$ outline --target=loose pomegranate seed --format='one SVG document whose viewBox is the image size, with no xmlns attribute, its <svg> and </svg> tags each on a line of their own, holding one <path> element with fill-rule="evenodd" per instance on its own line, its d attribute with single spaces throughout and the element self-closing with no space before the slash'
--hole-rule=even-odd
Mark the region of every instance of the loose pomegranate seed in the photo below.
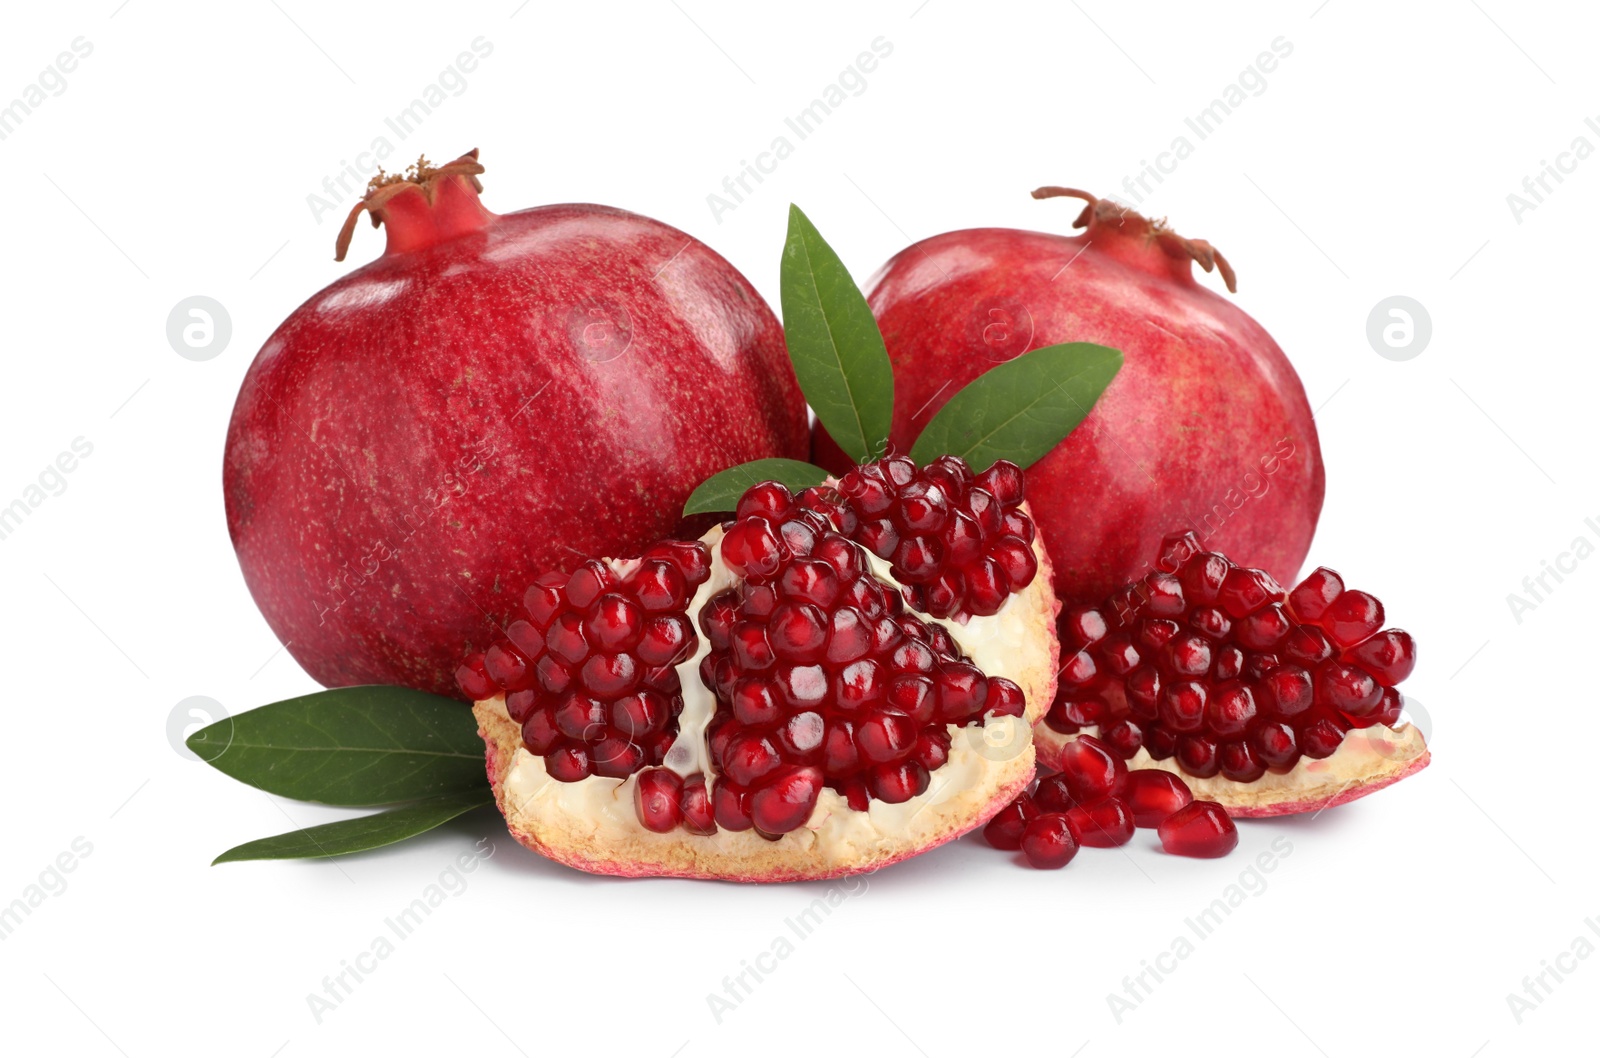
<svg viewBox="0 0 1600 1058">
<path fill-rule="evenodd" d="M 1158 825 L 1157 830 L 1164 850 L 1172 854 L 1203 858 L 1220 857 L 1232 851 L 1238 845 L 1238 835 L 1234 824 L 1220 804 L 1208 801 L 1195 801 L 1176 811 Z"/>
<path fill-rule="evenodd" d="M 984 616 L 999 612 L 1010 595 L 1028 586 L 1037 575 L 1038 563 L 1032 545 L 1037 530 L 1020 507 L 1024 498 L 1024 476 L 1017 465 L 1001 460 L 977 476 L 960 458 L 946 455 L 920 470 L 904 456 L 893 456 L 853 469 L 839 481 L 836 499 L 822 490 L 809 490 L 804 504 L 828 513 L 836 528 L 891 565 L 895 576 L 906 588 L 906 600 L 915 608 L 937 617 Z M 769 508 L 752 506 L 751 513 L 763 513 Z"/>
<path fill-rule="evenodd" d="M 1140 769 L 1129 772 L 1121 798 L 1131 811 L 1136 828 L 1154 828 L 1179 809 L 1193 801 L 1191 789 L 1177 776 L 1161 769 Z"/>
<path fill-rule="evenodd" d="M 1075 857 L 1079 844 L 1067 816 L 1060 813 L 1048 813 L 1038 817 L 1027 824 L 1020 838 L 1020 847 L 1031 866 L 1041 869 L 1055 869 L 1063 867 Z"/>
<path fill-rule="evenodd" d="M 1403 699 L 1390 691 L 1414 669 L 1417 648 L 1410 635 L 1399 629 L 1380 630 L 1384 608 L 1371 594 L 1347 589 L 1337 573 L 1320 567 L 1287 593 L 1265 572 L 1235 566 L 1223 555 L 1201 551 L 1197 537 L 1186 533 L 1165 539 L 1158 568 L 1099 607 L 1077 607 L 1063 612 L 1059 627 L 1064 659 L 1058 693 L 1043 722 L 1064 735 L 1091 729 L 1112 753 L 1125 761 L 1143 748 L 1156 760 L 1175 758 L 1183 772 L 1202 778 L 1220 774 L 1241 783 L 1293 768 L 1302 756 L 1320 760 L 1336 751 L 1348 730 L 1398 722 Z"/>
<path fill-rule="evenodd" d="M 574 782 L 594 775 L 619 779 L 660 763 L 676 731 L 683 696 L 674 665 L 692 653 L 698 641 L 686 609 L 696 588 L 710 576 L 710 551 L 699 542 L 667 541 L 653 546 L 624 576 L 597 560 L 585 560 L 569 575 L 544 573 L 523 593 L 523 610 L 507 624 L 504 638 L 463 662 L 456 677 L 463 692 L 478 701 L 503 693 L 508 716 L 521 725 L 525 748 L 544 759 L 547 773 L 559 781 Z M 653 808 L 655 821 L 666 818 Z M 641 821 L 650 826 L 641 807 Z"/>
<path fill-rule="evenodd" d="M 1087 805 L 1077 805 L 1067 811 L 1066 816 L 1070 822 L 1080 844 L 1100 848 L 1120 846 L 1131 839 L 1135 827 L 1134 818 L 1123 801 L 1116 798 L 1104 798 Z"/>
<path fill-rule="evenodd" d="M 1128 772 L 1126 764 L 1112 753 L 1105 743 L 1091 736 L 1081 736 L 1063 748 L 1060 764 L 1066 789 L 1076 803 L 1089 803 L 1111 795 Z"/>
<path fill-rule="evenodd" d="M 1031 794 L 1032 803 L 1042 812 L 1066 812 L 1080 803 L 1069 787 L 1065 775 L 1058 773 L 1040 777 Z"/>
<path fill-rule="evenodd" d="M 1010 851 L 1021 849 L 1022 834 L 1029 823 L 1039 815 L 1039 810 L 1025 793 L 1007 805 L 989 821 L 983 832 L 985 840 L 994 848 Z"/>
</svg>

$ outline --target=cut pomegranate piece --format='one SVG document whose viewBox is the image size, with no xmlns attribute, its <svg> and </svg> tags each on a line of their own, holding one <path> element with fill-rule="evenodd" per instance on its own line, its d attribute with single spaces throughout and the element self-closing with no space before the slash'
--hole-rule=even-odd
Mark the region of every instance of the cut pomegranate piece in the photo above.
<svg viewBox="0 0 1600 1058">
<path fill-rule="evenodd" d="M 945 622 L 909 610 L 903 585 L 842 530 L 858 528 L 853 510 L 832 488 L 808 489 L 795 498 L 779 483 L 762 483 L 740 498 L 737 517 L 698 542 L 664 541 L 635 561 L 581 561 L 572 572 L 536 579 L 503 639 L 461 664 L 457 681 L 474 700 L 497 802 L 518 841 L 561 862 L 600 873 L 764 880 L 823 878 L 876 869 L 988 823 L 994 841 L 1018 843 L 1037 809 L 1011 805 L 1034 777 L 1031 728 L 1054 692 L 1056 610 L 1047 574 L 1002 599 L 998 618 L 970 612 Z M 941 490 L 908 488 L 929 475 L 885 463 L 882 468 L 895 531 L 913 534 L 939 523 Z M 1018 511 L 999 509 L 1021 495 L 1002 469 L 988 478 L 996 491 L 950 489 L 1019 532 Z M 1080 769 L 1085 790 L 1099 790 L 1125 766 L 1113 753 L 1086 744 Z M 1004 619 L 1003 636 L 984 624 Z"/>
<path fill-rule="evenodd" d="M 1155 767 L 1182 773 L 1198 797 L 1219 802 L 1236 815 L 1273 815 L 1320 809 L 1363 796 L 1425 767 L 1430 757 L 1420 732 L 1398 721 L 1404 698 L 1394 689 L 1415 667 L 1417 645 L 1402 629 L 1382 630 L 1383 606 L 1372 594 L 1348 589 L 1337 573 L 1321 567 L 1288 592 L 1262 571 L 1237 567 L 1222 555 L 1203 551 L 1193 532 L 1165 539 L 1156 569 L 1097 608 L 1076 607 L 1060 621 L 1064 664 L 1056 698 L 1036 734 L 1042 766 L 1057 767 L 1085 752 L 1072 748 L 1085 732 L 1096 735 L 1095 751 L 1109 751 L 1140 769 Z"/>
<path fill-rule="evenodd" d="M 1157 830 L 1164 850 L 1172 854 L 1202 858 L 1223 857 L 1238 845 L 1238 832 L 1227 811 L 1219 804 L 1209 801 L 1195 801 L 1181 808 L 1159 824 Z"/>
</svg>

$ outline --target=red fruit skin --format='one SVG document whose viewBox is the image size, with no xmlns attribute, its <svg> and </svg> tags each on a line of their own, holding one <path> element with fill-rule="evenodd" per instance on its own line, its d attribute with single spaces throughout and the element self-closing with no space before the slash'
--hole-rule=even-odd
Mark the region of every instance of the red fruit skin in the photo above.
<svg viewBox="0 0 1600 1058">
<path fill-rule="evenodd" d="M 897 254 L 873 277 L 868 296 L 894 366 L 896 389 L 891 444 L 905 452 L 950 397 L 987 370 L 1033 348 L 1069 341 L 1097 342 L 1124 352 L 1125 364 L 1083 423 L 1026 472 L 1026 496 L 1053 563 L 1055 589 L 1065 605 L 1098 602 L 1144 573 L 1164 534 L 1190 528 L 1200 534 L 1206 547 L 1289 580 L 1305 559 L 1324 498 L 1324 471 L 1316 431 L 1301 382 L 1273 338 L 1236 305 L 1195 282 L 1189 260 L 1168 257 L 1154 241 L 1095 218 L 1085 233 L 1071 237 L 1007 229 L 966 229 L 929 238 Z M 849 462 L 819 425 L 813 439 L 813 461 L 838 472 Z"/>
<path fill-rule="evenodd" d="M 389 251 L 309 299 L 272 333 L 244 379 L 227 436 L 224 482 L 228 527 L 247 583 L 270 626 L 309 674 L 326 686 L 385 682 L 458 697 L 452 676 L 463 655 L 490 642 L 530 569 L 571 570 L 581 555 L 629 556 L 673 531 L 690 490 L 716 471 L 759 457 L 806 455 L 805 411 L 777 320 L 750 284 L 717 253 L 673 227 L 621 210 L 595 205 L 554 205 L 501 216 L 470 214 L 465 184 L 450 183 L 433 212 L 466 211 L 465 233 L 443 238 L 417 219 L 431 208 L 399 195 L 388 206 Z"/>
</svg>

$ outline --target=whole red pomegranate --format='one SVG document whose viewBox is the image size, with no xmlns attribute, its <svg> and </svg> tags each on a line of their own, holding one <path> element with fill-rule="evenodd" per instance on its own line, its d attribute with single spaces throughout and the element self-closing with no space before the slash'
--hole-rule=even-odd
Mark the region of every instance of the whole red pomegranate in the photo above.
<svg viewBox="0 0 1600 1058">
<path fill-rule="evenodd" d="M 1234 272 L 1207 242 L 1182 238 L 1163 225 L 1081 191 L 1042 187 L 1034 197 L 1074 196 L 1088 201 L 1076 224 L 1087 231 L 1075 237 L 1005 229 L 975 229 L 947 233 L 917 243 L 892 258 L 871 281 L 868 296 L 893 362 L 896 387 L 892 444 L 905 451 L 947 399 L 989 368 L 1039 346 L 1076 341 L 1097 342 L 1123 351 L 1124 366 L 1079 428 L 1025 472 L 1030 505 L 1053 561 L 1056 592 L 1066 604 L 1096 602 L 1143 573 L 1165 534 L 1192 529 L 1209 549 L 1228 552 L 1238 562 L 1292 579 L 1307 553 L 1323 500 L 1324 475 L 1315 426 L 1299 379 L 1274 340 L 1242 310 L 1194 281 L 1190 263 L 1219 268 L 1231 291 Z M 837 472 L 850 461 L 818 427 L 813 459 Z"/>
<path fill-rule="evenodd" d="M 455 695 L 454 673 L 465 650 L 486 644 L 518 601 L 528 570 L 574 568 L 584 555 L 629 555 L 674 529 L 686 497 L 704 477 L 761 457 L 804 457 L 807 444 L 804 403 L 787 358 L 780 326 L 755 290 L 727 261 L 687 234 L 648 218 L 599 205 L 554 205 L 498 216 L 479 203 L 477 151 L 441 167 L 421 162 L 404 178 L 376 179 L 339 236 L 340 260 L 362 210 L 387 229 L 384 255 L 313 296 L 271 334 L 246 376 L 230 423 L 223 474 L 229 529 L 249 588 L 274 631 L 311 675 L 326 686 L 384 682 Z"/>
</svg>

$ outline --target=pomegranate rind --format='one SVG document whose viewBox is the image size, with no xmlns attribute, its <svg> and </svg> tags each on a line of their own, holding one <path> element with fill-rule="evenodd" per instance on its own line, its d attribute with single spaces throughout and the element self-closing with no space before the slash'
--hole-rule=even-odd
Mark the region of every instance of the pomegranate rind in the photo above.
<svg viewBox="0 0 1600 1058">
<path fill-rule="evenodd" d="M 1365 797 L 1424 769 L 1432 760 L 1422 733 L 1412 724 L 1402 724 L 1394 729 L 1380 725 L 1351 731 L 1333 754 L 1321 760 L 1302 758 L 1293 769 L 1281 774 L 1269 773 L 1251 783 L 1240 783 L 1223 777 L 1197 778 L 1182 771 L 1173 758 L 1157 762 L 1142 748 L 1127 762 L 1130 769 L 1160 769 L 1177 775 L 1190 787 L 1196 800 L 1210 800 L 1221 804 L 1233 818 L 1261 818 L 1321 811 Z M 1058 770 L 1063 747 L 1078 736 L 1059 733 L 1042 723 L 1035 724 L 1034 741 L 1041 769 Z"/>
<path fill-rule="evenodd" d="M 513 773 L 543 775 L 543 761 L 522 748 L 520 728 L 506 715 L 502 698 L 475 703 L 473 711 L 485 742 L 487 771 L 496 802 L 513 837 L 522 845 L 546 857 L 586 872 L 625 877 L 673 877 L 755 882 L 817 880 L 875 871 L 957 838 L 983 825 L 1025 789 L 1033 778 L 1035 759 L 1031 744 L 989 755 L 976 748 L 981 729 L 953 727 L 951 761 L 937 771 L 928 792 L 902 805 L 873 804 L 867 813 L 850 810 L 829 790 L 806 825 L 771 842 L 750 830 L 699 836 L 681 830 L 660 834 L 645 829 L 635 815 L 633 791 L 637 777 L 621 780 L 592 777 L 576 783 L 537 783 L 535 795 L 519 799 Z M 1025 725 L 1014 718 L 995 718 L 984 729 L 996 743 L 1029 738 Z M 599 811 L 571 811 L 560 794 L 597 783 Z M 952 768 L 958 774 L 968 767 L 978 772 L 974 782 L 940 781 Z M 875 827 L 874 817 L 895 817 L 896 826 Z"/>
<path fill-rule="evenodd" d="M 955 839 L 982 826 L 1026 789 L 1035 775 L 1034 737 L 1055 695 L 1060 653 L 1055 625 L 1061 607 L 1053 591 L 1049 557 L 1037 538 L 1033 545 L 1040 572 L 1026 588 L 1012 595 L 999 614 L 965 622 L 918 616 L 944 625 L 984 674 L 1012 679 L 1025 693 L 1025 717 L 993 717 L 981 726 L 947 726 L 952 745 L 947 763 L 934 772 L 927 791 L 898 806 L 874 801 L 866 812 L 851 810 L 837 793 L 825 791 L 807 824 L 772 841 L 751 830 L 698 836 L 681 829 L 661 834 L 644 828 L 633 805 L 637 776 L 622 780 L 594 776 L 569 784 L 548 779 L 543 760 L 524 748 L 520 727 L 507 716 L 503 695 L 475 702 L 473 709 L 486 749 L 486 766 L 495 801 L 513 838 L 534 852 L 585 872 L 624 877 L 671 877 L 756 882 L 819 880 L 875 871 Z M 694 618 L 712 591 L 726 583 L 726 575 L 715 572 L 690 605 Z M 706 644 L 679 668 L 680 677 L 698 682 L 697 666 Z M 717 557 L 722 530 L 715 527 L 701 538 Z M 878 578 L 893 585 L 887 566 L 867 553 Z"/>
</svg>

